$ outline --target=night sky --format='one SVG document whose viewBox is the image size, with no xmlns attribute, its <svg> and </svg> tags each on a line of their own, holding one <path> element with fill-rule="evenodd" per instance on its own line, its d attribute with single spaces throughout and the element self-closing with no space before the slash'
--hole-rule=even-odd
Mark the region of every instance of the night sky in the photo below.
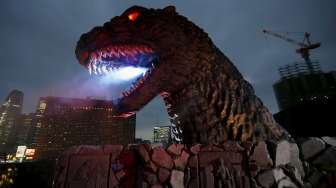
<svg viewBox="0 0 336 188">
<path fill-rule="evenodd" d="M 65 0 L 50 1 L 42 0 L 36 1 L 2 0 L 0 4 L 0 98 L 2 102 L 12 89 L 19 89 L 25 93 L 24 112 L 34 112 L 39 96 L 47 96 L 84 97 L 88 96 L 109 98 L 116 95 L 121 86 L 111 86 L 103 85 L 94 78 L 89 76 L 88 72 L 78 64 L 74 54 L 75 45 L 81 34 L 88 31 L 94 26 L 101 25 L 115 16 L 121 14 L 124 10 L 133 5 L 140 5 L 153 8 L 163 8 L 168 5 L 175 5 L 178 12 L 208 32 L 213 41 L 234 63 L 249 82 L 254 86 L 256 93 L 273 113 L 278 111 L 272 88 L 273 83 L 279 79 L 278 67 L 297 61 L 302 61 L 295 51 L 296 46 L 276 38 L 264 35 L 261 31 L 265 28 L 277 31 L 308 31 L 312 33 L 311 40 L 322 43 L 322 47 L 313 51 L 312 58 L 319 60 L 324 71 L 336 70 L 336 0 L 330 0 L 280 0 L 257 0 L 251 1 L 241 0 L 195 1 L 189 0 L 167 1 L 157 1 L 151 0 L 141 1 L 121 0 L 117 1 L 107 0 L 94 1 L 86 0 L 75 1 Z M 168 124 L 168 117 L 161 98 L 156 98 L 137 114 L 137 137 L 152 138 L 152 127 L 157 124 L 162 125 Z M 291 37 L 301 40 L 303 36 L 297 35 L 291 35 Z"/>
</svg>

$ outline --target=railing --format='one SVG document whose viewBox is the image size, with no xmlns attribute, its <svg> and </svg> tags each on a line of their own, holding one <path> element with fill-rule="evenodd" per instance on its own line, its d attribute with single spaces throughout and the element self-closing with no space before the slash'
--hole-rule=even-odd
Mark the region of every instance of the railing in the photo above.
<svg viewBox="0 0 336 188">
<path fill-rule="evenodd" d="M 278 69 L 279 73 L 280 73 L 281 79 L 286 79 L 294 77 L 297 77 L 301 75 L 305 75 L 319 73 L 321 72 L 321 68 L 319 62 L 315 61 L 310 63 L 312 70 L 310 70 L 310 68 L 307 63 L 303 62 L 296 62 L 292 64 L 286 65 Z"/>
</svg>

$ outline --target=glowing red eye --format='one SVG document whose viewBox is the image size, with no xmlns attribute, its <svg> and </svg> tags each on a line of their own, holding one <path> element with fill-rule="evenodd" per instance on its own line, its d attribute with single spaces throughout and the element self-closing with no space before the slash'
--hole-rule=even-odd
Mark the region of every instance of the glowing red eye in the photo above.
<svg viewBox="0 0 336 188">
<path fill-rule="evenodd" d="M 139 12 L 135 12 L 128 15 L 129 20 L 134 21 L 139 17 L 140 13 Z"/>
</svg>

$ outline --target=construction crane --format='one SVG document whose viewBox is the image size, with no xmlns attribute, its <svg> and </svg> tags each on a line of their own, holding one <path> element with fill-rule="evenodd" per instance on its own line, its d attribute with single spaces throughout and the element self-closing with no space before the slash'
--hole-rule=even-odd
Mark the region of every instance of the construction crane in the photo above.
<svg viewBox="0 0 336 188">
<path fill-rule="evenodd" d="M 296 49 L 296 53 L 300 54 L 301 56 L 305 61 L 310 72 L 311 73 L 315 72 L 310 58 L 310 50 L 312 50 L 320 47 L 321 45 L 321 43 L 311 43 L 310 38 L 310 33 L 306 32 L 304 32 L 304 38 L 302 42 L 292 39 L 284 35 L 268 30 L 263 30 L 263 33 L 268 34 L 273 36 L 284 40 L 288 42 L 299 46 L 301 48 Z"/>
</svg>

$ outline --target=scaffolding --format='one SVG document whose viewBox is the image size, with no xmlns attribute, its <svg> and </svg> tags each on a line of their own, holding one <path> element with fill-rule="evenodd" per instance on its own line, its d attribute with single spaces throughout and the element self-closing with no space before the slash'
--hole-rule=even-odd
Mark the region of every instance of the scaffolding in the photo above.
<svg viewBox="0 0 336 188">
<path fill-rule="evenodd" d="M 279 72 L 282 80 L 300 76 L 303 75 L 313 74 L 317 74 L 322 72 L 321 69 L 319 62 L 315 61 L 312 61 L 309 67 L 306 62 L 296 62 L 292 64 L 286 65 L 278 69 Z"/>
</svg>

